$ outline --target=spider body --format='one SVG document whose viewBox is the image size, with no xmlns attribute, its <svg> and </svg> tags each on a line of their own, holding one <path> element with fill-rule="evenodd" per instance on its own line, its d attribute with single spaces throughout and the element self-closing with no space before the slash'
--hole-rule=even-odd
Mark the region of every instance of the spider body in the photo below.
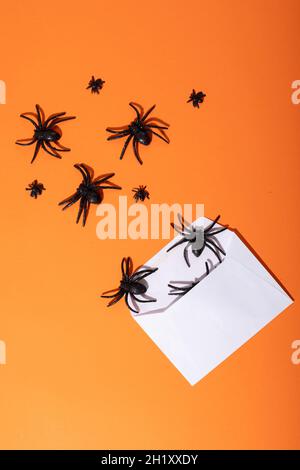
<svg viewBox="0 0 300 470">
<path fill-rule="evenodd" d="M 95 93 L 99 94 L 100 90 L 102 89 L 105 82 L 101 79 L 100 78 L 96 79 L 95 78 L 93 75 L 92 77 L 88 84 L 87 89 L 90 89 L 92 94 Z"/>
<path fill-rule="evenodd" d="M 146 190 L 147 186 L 140 185 L 139 187 L 135 188 L 132 190 L 134 194 L 133 198 L 134 198 L 137 203 L 140 199 L 140 201 L 144 201 L 146 198 L 149 199 L 150 199 L 150 195 L 147 189 Z"/>
<path fill-rule="evenodd" d="M 187 103 L 192 102 L 193 106 L 199 108 L 199 104 L 202 104 L 206 96 L 202 91 L 198 92 L 196 92 L 193 88 L 193 90 L 191 94 Z"/>
<path fill-rule="evenodd" d="M 132 280 L 129 278 L 127 279 L 122 279 L 120 283 L 120 288 L 126 292 L 127 293 L 131 293 L 136 295 L 140 295 L 145 293 L 147 291 L 147 287 L 143 284 L 140 282 Z"/>
<path fill-rule="evenodd" d="M 83 213 L 83 221 L 82 225 L 85 226 L 90 205 L 91 204 L 98 204 L 102 202 L 103 198 L 103 189 L 121 189 L 121 188 L 108 180 L 115 175 L 111 173 L 93 179 L 91 172 L 88 166 L 82 163 L 80 164 L 75 164 L 74 167 L 81 173 L 83 180 L 74 194 L 60 202 L 59 205 L 64 205 L 63 211 L 77 202 L 80 201 L 76 223 L 78 223 Z"/>
<path fill-rule="evenodd" d="M 30 196 L 35 198 L 35 199 L 40 195 L 42 194 L 43 190 L 45 190 L 46 189 L 42 183 L 40 183 L 36 180 L 35 180 L 31 183 L 30 183 L 26 189 L 26 191 L 30 191 Z"/>
<path fill-rule="evenodd" d="M 137 122 L 133 121 L 129 126 L 129 130 L 132 137 L 134 137 L 137 142 L 141 144 L 146 146 L 150 144 L 152 139 L 152 135 L 150 131 L 140 122 Z"/>
<path fill-rule="evenodd" d="M 35 148 L 33 157 L 31 162 L 32 164 L 39 152 L 40 148 L 52 156 L 61 159 L 59 152 L 66 152 L 71 150 L 63 146 L 58 142 L 61 138 L 61 133 L 58 124 L 76 118 L 73 116 L 66 117 L 65 112 L 53 114 L 46 119 L 40 106 L 37 103 L 36 108 L 36 121 L 27 115 L 33 113 L 24 113 L 19 116 L 29 121 L 34 127 L 34 132 L 32 138 L 26 139 L 21 139 L 16 141 L 16 145 L 27 146 L 35 144 Z"/>
<path fill-rule="evenodd" d="M 125 297 L 125 303 L 130 310 L 135 313 L 140 313 L 131 304 L 132 301 L 145 303 L 152 302 L 156 302 L 156 299 L 148 299 L 136 297 L 146 293 L 148 289 L 147 285 L 142 281 L 147 277 L 156 271 L 159 268 L 145 268 L 137 271 L 133 271 L 133 265 L 131 257 L 123 257 L 121 264 L 122 278 L 118 288 L 105 292 L 100 296 L 103 298 L 107 298 L 111 299 L 107 305 L 109 307 L 113 305 Z"/>
<path fill-rule="evenodd" d="M 54 142 L 58 141 L 61 137 L 61 135 L 56 131 L 52 129 L 48 129 L 44 130 L 36 129 L 34 132 L 34 137 L 35 137 L 37 141 L 41 141 Z"/>
<path fill-rule="evenodd" d="M 194 257 L 199 257 L 206 247 L 213 252 L 221 263 L 222 259 L 220 253 L 226 256 L 225 252 L 215 238 L 216 235 L 227 229 L 227 227 L 215 228 L 215 225 L 221 216 L 218 216 L 207 228 L 199 227 L 195 227 L 192 225 L 187 225 L 181 216 L 179 216 L 179 220 L 181 223 L 181 227 L 179 227 L 173 223 L 170 225 L 183 237 L 168 249 L 167 252 L 171 251 L 175 247 L 184 243 L 186 243 L 183 254 L 184 254 L 184 258 L 188 266 L 190 267 L 190 262 L 188 256 L 188 250 L 190 246 Z"/>
<path fill-rule="evenodd" d="M 94 204 L 98 204 L 102 202 L 103 197 L 103 193 L 99 190 L 99 188 L 92 184 L 81 183 L 77 189 L 77 193 L 82 197 L 87 199 L 87 201 Z"/>
<path fill-rule="evenodd" d="M 136 114 L 136 119 L 127 126 L 121 129 L 115 128 L 107 128 L 106 131 L 111 133 L 114 135 L 108 137 L 107 140 L 113 140 L 121 138 L 126 138 L 123 148 L 121 152 L 120 159 L 122 159 L 129 144 L 132 139 L 133 148 L 135 156 L 139 163 L 141 164 L 143 163 L 139 154 L 138 144 L 147 146 L 151 143 L 153 135 L 155 135 L 167 143 L 170 141 L 162 135 L 155 131 L 158 130 L 161 132 L 168 129 L 168 126 L 162 126 L 149 122 L 149 120 L 145 121 L 155 107 L 155 105 L 153 106 L 142 116 L 135 104 L 131 102 L 129 104 L 134 110 Z"/>
</svg>

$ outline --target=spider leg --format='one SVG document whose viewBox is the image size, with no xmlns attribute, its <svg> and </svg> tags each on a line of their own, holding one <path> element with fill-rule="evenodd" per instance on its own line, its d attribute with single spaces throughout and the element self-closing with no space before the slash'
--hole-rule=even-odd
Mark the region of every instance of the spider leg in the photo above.
<svg viewBox="0 0 300 470">
<path fill-rule="evenodd" d="M 204 231 L 207 233 L 208 232 L 213 228 L 220 218 L 220 215 L 218 215 L 214 221 L 207 227 L 206 227 Z"/>
<path fill-rule="evenodd" d="M 103 295 L 102 293 L 101 298 L 114 298 L 118 296 L 120 293 L 118 288 L 117 290 L 119 291 L 113 295 Z"/>
<path fill-rule="evenodd" d="M 61 159 L 62 157 L 56 153 L 53 152 L 49 150 L 46 146 L 47 145 L 49 145 L 43 141 L 42 141 L 41 145 L 42 147 L 46 152 L 52 156 L 56 157 L 57 158 Z"/>
<path fill-rule="evenodd" d="M 60 123 L 64 122 L 65 121 L 76 119 L 76 117 L 74 116 L 67 116 L 69 117 L 65 117 L 54 119 L 51 123 L 51 127 L 53 127 Z"/>
<path fill-rule="evenodd" d="M 120 300 L 121 300 L 124 295 L 123 291 L 122 293 L 121 293 L 110 301 L 107 305 L 107 307 L 109 307 L 113 305 L 119 301 Z"/>
<path fill-rule="evenodd" d="M 137 115 L 137 119 L 140 121 L 141 120 L 141 116 L 140 112 L 134 104 L 135 103 L 130 102 L 129 104 L 135 111 Z"/>
<path fill-rule="evenodd" d="M 138 149 L 138 144 L 136 140 L 134 138 L 133 143 L 133 147 L 135 156 L 141 165 L 142 163 L 143 165 L 143 163 L 140 157 Z"/>
<path fill-rule="evenodd" d="M 85 197 L 82 197 L 80 201 L 80 205 L 76 221 L 76 223 L 78 223 L 81 217 L 81 215 L 85 206 L 86 202 L 86 201 Z"/>
<path fill-rule="evenodd" d="M 213 252 L 218 259 L 221 264 L 222 260 L 218 251 L 216 250 L 215 249 L 215 248 L 206 242 L 206 246 Z"/>
<path fill-rule="evenodd" d="M 184 232 L 184 226 L 183 229 L 179 229 L 181 228 L 175 224 L 176 223 L 171 222 L 171 225 L 173 229 L 177 231 L 177 232 L 183 236 L 188 236 L 191 234 L 189 233 Z"/>
<path fill-rule="evenodd" d="M 206 275 L 209 275 L 210 270 L 209 269 L 209 265 L 207 261 L 205 263 L 206 271 Z"/>
<path fill-rule="evenodd" d="M 184 250 L 183 255 L 184 253 L 184 258 L 189 268 L 190 266 L 190 264 L 188 256 L 188 249 L 190 244 L 189 243 L 185 246 Z"/>
<path fill-rule="evenodd" d="M 207 237 L 206 241 L 208 241 L 216 250 L 220 252 L 225 256 L 226 256 L 226 253 L 221 246 L 218 246 L 216 242 L 212 239 Z"/>
<path fill-rule="evenodd" d="M 185 228 L 185 229 L 189 231 L 193 231 L 193 225 L 185 221 L 185 220 L 182 214 L 179 213 L 178 215 L 178 219 L 181 224 L 183 229 Z"/>
<path fill-rule="evenodd" d="M 44 127 L 47 127 L 50 122 L 53 121 L 53 120 L 65 115 L 67 113 L 63 112 L 60 112 L 62 113 L 56 113 L 48 117 L 46 121 L 44 123 Z"/>
<path fill-rule="evenodd" d="M 223 227 L 219 229 L 217 228 L 212 231 L 209 231 L 209 233 L 207 235 L 213 236 L 222 232 L 228 229 L 227 225 L 226 227 Z"/>
<path fill-rule="evenodd" d="M 25 113 L 24 113 L 20 115 L 20 117 L 25 119 L 29 121 L 33 124 L 36 129 L 38 128 L 38 126 L 36 122 L 31 118 L 25 115 Z"/>
<path fill-rule="evenodd" d="M 111 294 L 112 292 L 116 292 L 118 294 L 120 292 L 120 288 L 118 287 L 115 288 L 117 289 L 113 289 L 107 290 L 104 292 L 102 292 L 101 297 L 105 296 L 103 295 Z"/>
<path fill-rule="evenodd" d="M 155 302 L 158 300 L 156 299 L 140 299 L 135 296 L 135 294 L 131 293 L 131 296 L 138 302 L 144 303 Z"/>
<path fill-rule="evenodd" d="M 32 138 L 34 139 L 20 139 L 16 141 L 16 143 L 17 145 L 26 146 L 32 145 L 35 141 L 36 143 L 36 138 Z"/>
<path fill-rule="evenodd" d="M 36 105 L 37 117 L 39 126 L 42 127 L 43 127 L 43 120 L 41 116 L 41 108 L 37 103 Z"/>
<path fill-rule="evenodd" d="M 41 142 L 39 141 L 37 141 L 33 157 L 31 161 L 31 163 L 33 163 L 39 151 L 41 144 Z"/>
<path fill-rule="evenodd" d="M 84 206 L 83 215 L 83 226 L 85 226 L 90 206 L 90 202 L 88 200 Z"/>
<path fill-rule="evenodd" d="M 74 204 L 80 199 L 80 195 L 79 194 L 75 194 L 72 198 L 68 199 L 70 200 L 65 202 L 63 200 L 62 202 L 58 204 L 61 205 L 64 203 L 67 204 L 61 209 L 64 210 L 65 210 Z"/>
<path fill-rule="evenodd" d="M 141 120 L 143 123 L 149 115 L 154 109 L 156 105 L 153 105 L 143 116 Z"/>
<path fill-rule="evenodd" d="M 129 136 L 126 140 L 124 145 L 120 156 L 120 160 L 122 160 L 124 155 L 129 143 L 131 140 L 133 136 L 131 135 L 129 135 Z"/>
<path fill-rule="evenodd" d="M 91 181 L 90 174 L 87 167 L 82 163 L 80 164 L 75 164 L 74 167 L 78 170 L 79 170 L 83 178 L 85 184 L 89 184 Z"/>
<path fill-rule="evenodd" d="M 122 275 L 124 278 L 126 274 L 126 269 L 125 271 L 126 265 L 126 259 L 124 256 L 121 263 L 121 267 Z"/>
<path fill-rule="evenodd" d="M 126 131 L 126 132 L 114 135 L 108 137 L 107 140 L 108 141 L 119 139 L 127 136 L 128 134 L 129 136 L 130 131 Z"/>
<path fill-rule="evenodd" d="M 167 252 L 171 251 L 174 248 L 179 245 L 188 241 L 189 240 L 187 240 L 184 238 L 182 238 L 182 239 L 175 243 L 174 245 L 167 249 Z"/>
<path fill-rule="evenodd" d="M 165 142 L 169 144 L 170 143 L 169 140 L 162 136 L 156 132 L 152 130 L 152 133 L 158 137 Z"/>
<path fill-rule="evenodd" d="M 129 276 L 131 276 L 133 268 L 133 264 L 132 259 L 131 257 L 127 257 L 126 262 L 126 274 Z"/>
<path fill-rule="evenodd" d="M 48 147 L 53 150 L 57 152 L 67 152 L 71 150 L 72 149 L 64 147 L 57 143 L 55 144 L 60 148 L 54 147 L 49 141 L 48 143 Z"/>
<path fill-rule="evenodd" d="M 124 129 L 110 128 L 106 128 L 106 131 L 111 133 L 116 134 L 122 133 L 127 131 L 129 129 Z"/>
<path fill-rule="evenodd" d="M 78 193 L 75 193 L 69 197 L 58 203 L 58 205 L 62 205 L 69 202 L 74 198 L 75 198 L 75 195 L 76 197 Z"/>
<path fill-rule="evenodd" d="M 139 281 L 145 278 L 158 270 L 158 268 L 153 268 L 155 269 L 147 269 L 139 271 L 133 274 L 131 279 L 135 281 Z"/>
<path fill-rule="evenodd" d="M 164 130 L 168 130 L 169 128 L 165 126 L 161 126 L 149 124 L 146 123 L 145 127 L 149 128 L 153 129 L 152 128 Z"/>
<path fill-rule="evenodd" d="M 93 184 L 98 184 L 104 182 L 105 182 L 114 176 L 115 176 L 115 173 L 110 173 L 105 175 L 104 175 L 95 179 L 93 182 Z"/>
<path fill-rule="evenodd" d="M 133 309 L 130 305 L 128 301 L 128 299 L 129 293 L 126 293 L 125 297 L 125 301 L 127 306 L 131 311 L 135 313 L 139 313 L 138 310 Z"/>
</svg>

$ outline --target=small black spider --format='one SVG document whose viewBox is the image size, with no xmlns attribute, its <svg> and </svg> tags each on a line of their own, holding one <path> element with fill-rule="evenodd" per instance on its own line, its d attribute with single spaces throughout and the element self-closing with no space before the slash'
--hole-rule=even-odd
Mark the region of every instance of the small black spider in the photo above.
<svg viewBox="0 0 300 470">
<path fill-rule="evenodd" d="M 182 216 L 180 214 L 178 217 L 181 224 L 181 228 L 173 223 L 170 224 L 176 231 L 182 235 L 182 238 L 169 248 L 168 248 L 167 252 L 168 252 L 177 246 L 186 243 L 184 250 L 184 258 L 188 266 L 190 267 L 190 263 L 188 257 L 188 249 L 190 246 L 195 257 L 199 257 L 203 252 L 205 247 L 209 248 L 216 256 L 220 262 L 222 262 L 221 253 L 226 256 L 225 252 L 216 241 L 215 238 L 216 235 L 227 229 L 227 227 L 217 228 L 214 229 L 215 224 L 216 224 L 220 217 L 219 215 L 209 226 L 205 228 L 201 227 L 195 227 L 192 225 L 187 225 Z"/>
<path fill-rule="evenodd" d="M 91 92 L 92 94 L 95 93 L 99 94 L 99 91 L 102 89 L 105 82 L 101 79 L 100 78 L 96 79 L 94 78 L 96 77 L 92 76 L 91 80 L 90 80 L 86 89 L 91 89 Z"/>
<path fill-rule="evenodd" d="M 137 203 L 140 199 L 140 201 L 144 201 L 146 198 L 149 199 L 150 199 L 150 195 L 147 189 L 146 190 L 147 186 L 146 186 L 141 185 L 136 188 L 133 188 L 132 192 L 134 193 L 133 197 Z"/>
<path fill-rule="evenodd" d="M 31 118 L 26 115 L 34 113 L 24 113 L 19 116 L 31 122 L 34 126 L 34 134 L 32 138 L 26 139 L 20 139 L 16 141 L 17 145 L 27 146 L 36 143 L 34 154 L 31 163 L 34 161 L 41 147 L 49 154 L 57 158 L 62 158 L 57 152 L 66 152 L 71 150 L 58 143 L 61 137 L 61 132 L 57 125 L 64 121 L 75 119 L 75 116 L 66 117 L 62 117 L 67 113 L 63 112 L 54 114 L 45 119 L 43 112 L 40 106 L 37 103 L 36 108 L 36 115 L 37 123 Z M 54 142 L 59 148 L 53 146 Z"/>
<path fill-rule="evenodd" d="M 154 131 L 153 129 L 157 129 L 161 131 L 168 129 L 168 126 L 161 126 L 149 123 L 149 121 L 146 122 L 147 117 L 148 117 L 155 107 L 155 105 L 153 106 L 142 116 L 140 112 L 137 108 L 133 102 L 128 104 L 133 108 L 137 115 L 136 119 L 127 126 L 121 129 L 115 128 L 107 128 L 106 131 L 111 133 L 116 134 L 107 138 L 107 140 L 112 140 L 122 138 L 128 136 L 123 147 L 120 157 L 121 160 L 124 155 L 128 145 L 133 137 L 133 148 L 135 156 L 139 163 L 142 164 L 143 163 L 140 157 L 138 149 L 138 143 L 146 146 L 150 144 L 152 140 L 152 135 L 155 135 L 167 143 L 169 143 L 168 139 Z"/>
<path fill-rule="evenodd" d="M 92 172 L 87 165 L 82 163 L 80 164 L 75 164 L 74 167 L 79 170 L 83 178 L 83 180 L 73 195 L 60 202 L 59 205 L 66 205 L 61 209 L 64 210 L 71 206 L 75 203 L 80 200 L 79 210 L 76 221 L 78 223 L 83 212 L 83 226 L 85 226 L 86 221 L 89 209 L 91 203 L 96 204 L 100 204 L 103 199 L 103 189 L 122 189 L 121 187 L 116 185 L 108 180 L 115 175 L 115 173 L 111 173 L 92 179 Z"/>
<path fill-rule="evenodd" d="M 174 295 L 179 296 L 184 295 L 188 292 L 200 282 L 200 279 L 189 283 L 178 282 L 179 285 L 177 286 L 173 284 L 169 283 L 168 286 L 170 289 L 169 295 Z M 210 270 L 209 269 L 209 265 L 207 260 L 205 264 L 206 268 L 206 276 L 209 275 Z M 188 284 L 186 285 L 183 284 Z"/>
<path fill-rule="evenodd" d="M 30 183 L 26 189 L 26 191 L 30 191 L 30 196 L 35 198 L 35 199 L 40 195 L 41 195 L 43 190 L 47 190 L 46 189 L 42 183 L 39 183 L 36 179 L 31 183 Z"/>
<path fill-rule="evenodd" d="M 193 106 L 199 108 L 199 104 L 202 104 L 206 96 L 202 91 L 195 93 L 197 92 L 193 89 L 193 90 L 191 94 L 187 103 L 192 102 Z"/>
<path fill-rule="evenodd" d="M 140 313 L 129 304 L 129 296 L 131 301 L 146 303 L 151 302 L 156 302 L 156 299 L 141 299 L 136 296 L 139 296 L 145 294 L 148 288 L 146 284 L 142 282 L 145 278 L 155 272 L 159 268 L 146 268 L 139 270 L 133 271 L 133 263 L 131 257 L 123 257 L 121 264 L 122 277 L 120 284 L 118 288 L 104 292 L 100 297 L 113 299 L 106 305 L 109 307 L 115 304 L 125 296 L 125 300 L 126 304 L 131 311 L 135 313 Z"/>
</svg>

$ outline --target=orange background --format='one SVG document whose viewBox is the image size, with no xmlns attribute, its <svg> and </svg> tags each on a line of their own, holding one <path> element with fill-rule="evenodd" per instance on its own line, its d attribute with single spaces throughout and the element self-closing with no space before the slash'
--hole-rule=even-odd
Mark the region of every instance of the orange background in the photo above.
<svg viewBox="0 0 300 470">
<path fill-rule="evenodd" d="M 7 366 L 0 366 L 0 448 L 185 448 L 300 448 L 299 405 L 300 366 L 291 364 L 291 342 L 300 337 L 299 306 L 299 125 L 300 107 L 291 103 L 291 83 L 299 77 L 299 21 L 300 5 L 298 1 L 198 1 L 182 2 L 153 0 L 148 2 L 126 1 L 101 2 L 93 0 L 80 5 L 70 1 L 18 1 L 1 4 L 1 79 L 7 83 L 7 105 L 0 105 L 1 187 L 1 266 L 0 337 L 7 345 Z M 63 213 L 56 204 L 77 187 L 80 177 L 72 164 L 85 161 L 99 174 L 116 171 L 113 181 L 123 186 L 122 194 L 132 197 L 131 187 L 147 183 L 153 203 L 204 203 L 207 217 L 222 215 L 221 221 L 237 228 L 294 297 L 297 302 L 195 387 L 190 386 L 132 319 L 122 302 L 109 311 L 99 293 L 118 284 L 122 256 L 132 255 L 136 265 L 144 263 L 164 245 L 166 241 L 124 240 L 99 241 L 96 236 L 96 208 L 92 206 L 86 228 L 75 225 L 76 207 Z M 128 104 L 132 99 L 147 108 L 156 103 L 155 115 L 170 123 L 170 146 L 156 138 L 148 148 L 140 148 L 144 164 L 141 168 L 129 148 L 122 162 L 118 159 L 122 141 L 107 142 L 105 127 L 126 124 L 134 117 Z M 73 149 L 60 161 L 42 152 L 31 166 L 32 147 L 17 147 L 14 140 L 31 136 L 32 126 L 18 117 L 21 112 L 32 111 L 38 102 L 48 114 L 64 111 L 78 119 L 62 124 L 63 144 Z M 36 177 L 48 188 L 38 200 L 31 199 L 23 189 Z M 192 88 L 205 91 L 207 98 L 199 110 L 186 103 Z M 106 82 L 98 97 L 85 89 L 92 73 Z M 116 203 L 120 192 L 106 191 L 105 202 Z"/>
</svg>

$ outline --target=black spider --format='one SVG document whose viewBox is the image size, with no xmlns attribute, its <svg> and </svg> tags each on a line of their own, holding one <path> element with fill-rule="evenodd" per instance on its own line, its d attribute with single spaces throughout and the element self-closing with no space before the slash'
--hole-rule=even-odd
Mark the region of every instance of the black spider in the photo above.
<svg viewBox="0 0 300 470">
<path fill-rule="evenodd" d="M 104 292 L 100 297 L 113 299 L 106 305 L 109 307 L 115 304 L 125 296 L 125 302 L 129 309 L 135 313 L 140 313 L 129 304 L 129 296 L 131 301 L 147 303 L 150 302 L 156 302 L 156 299 L 141 299 L 136 296 L 145 294 L 148 288 L 146 284 L 142 282 L 145 278 L 155 272 L 159 268 L 146 268 L 139 270 L 133 272 L 133 266 L 132 259 L 129 257 L 125 258 L 124 256 L 121 263 L 122 278 L 118 288 Z"/>
<path fill-rule="evenodd" d="M 168 126 L 161 126 L 153 124 L 146 122 L 147 117 L 148 117 L 155 107 L 155 105 L 153 106 L 142 116 L 140 112 L 137 108 L 133 102 L 128 104 L 133 108 L 137 115 L 136 119 L 123 129 L 113 128 L 108 128 L 105 130 L 116 135 L 108 137 L 107 140 L 112 140 L 127 137 L 120 156 L 120 159 L 122 159 L 129 143 L 133 138 L 133 148 L 136 159 L 137 159 L 141 165 L 143 163 L 140 157 L 138 149 L 138 144 L 147 145 L 151 143 L 153 134 L 155 135 L 167 143 L 170 141 L 165 137 L 154 131 L 153 129 L 157 129 L 161 131 L 168 129 Z"/>
<path fill-rule="evenodd" d="M 179 296 L 184 295 L 188 292 L 200 282 L 200 279 L 189 283 L 185 283 L 181 282 L 177 284 L 180 284 L 177 286 L 173 284 L 169 283 L 168 286 L 170 289 L 169 295 L 174 295 Z M 207 260 L 205 264 L 206 268 L 206 276 L 209 275 L 210 270 L 209 269 L 209 265 Z M 183 285 L 186 284 L 188 285 Z"/>
<path fill-rule="evenodd" d="M 70 151 L 70 149 L 65 147 L 58 143 L 61 137 L 61 132 L 57 125 L 64 121 L 75 119 L 75 116 L 66 117 L 64 112 L 54 114 L 45 119 L 43 112 L 40 106 L 37 103 L 36 108 L 36 115 L 37 123 L 31 118 L 26 115 L 34 113 L 24 113 L 19 116 L 30 121 L 34 126 L 34 133 L 32 138 L 26 139 L 21 139 L 16 141 L 16 144 L 26 146 L 36 143 L 34 154 L 31 163 L 34 161 L 41 147 L 49 154 L 57 158 L 62 158 L 57 152 L 63 152 Z M 59 148 L 53 146 L 54 142 Z"/>
<path fill-rule="evenodd" d="M 103 199 L 103 189 L 122 189 L 121 187 L 116 185 L 108 180 L 116 174 L 112 173 L 100 176 L 94 179 L 92 177 L 92 173 L 88 166 L 82 163 L 80 164 L 75 164 L 74 167 L 79 170 L 83 178 L 83 180 L 73 195 L 60 202 L 59 205 L 65 205 L 62 210 L 64 210 L 71 206 L 75 203 L 80 200 L 79 210 L 76 221 L 78 223 L 83 212 L 83 226 L 85 226 L 86 221 L 89 209 L 91 203 L 96 204 L 100 204 Z"/>
<path fill-rule="evenodd" d="M 140 201 L 144 201 L 146 198 L 149 199 L 150 199 L 150 195 L 147 189 L 146 190 L 147 186 L 145 186 L 141 185 L 136 188 L 133 188 L 132 192 L 134 193 L 133 199 L 134 198 L 137 203 L 140 199 Z"/>
<path fill-rule="evenodd" d="M 199 108 L 199 104 L 203 103 L 204 99 L 206 96 L 202 91 L 198 92 L 197 92 L 193 89 L 192 93 L 191 94 L 187 103 L 192 102 L 193 106 Z"/>
<path fill-rule="evenodd" d="M 35 198 L 35 199 L 40 195 L 41 195 L 43 190 L 47 190 L 46 189 L 42 183 L 39 183 L 36 179 L 31 183 L 30 183 L 26 189 L 26 191 L 30 191 L 30 196 Z"/>
<path fill-rule="evenodd" d="M 92 76 L 91 80 L 90 80 L 86 89 L 91 89 L 91 93 L 95 93 L 99 94 L 99 91 L 102 89 L 105 82 L 101 79 L 100 78 L 96 79 L 94 78 L 96 77 Z"/>
<path fill-rule="evenodd" d="M 186 243 L 184 250 L 184 258 L 188 266 L 190 267 L 190 263 L 188 257 L 188 249 L 191 245 L 194 256 L 199 257 L 202 253 L 205 247 L 209 248 L 216 256 L 221 263 L 222 261 L 220 254 L 221 252 L 225 257 L 226 255 L 225 251 L 216 243 L 215 236 L 223 231 L 227 229 L 227 227 L 218 228 L 214 228 L 215 224 L 216 224 L 220 217 L 219 215 L 209 226 L 205 228 L 201 227 L 195 227 L 192 225 L 187 225 L 182 217 L 183 216 L 178 216 L 179 220 L 181 224 L 181 228 L 171 222 L 172 227 L 179 233 L 184 237 L 182 238 L 169 248 L 168 248 L 167 252 L 168 252 L 177 246 Z"/>
</svg>

